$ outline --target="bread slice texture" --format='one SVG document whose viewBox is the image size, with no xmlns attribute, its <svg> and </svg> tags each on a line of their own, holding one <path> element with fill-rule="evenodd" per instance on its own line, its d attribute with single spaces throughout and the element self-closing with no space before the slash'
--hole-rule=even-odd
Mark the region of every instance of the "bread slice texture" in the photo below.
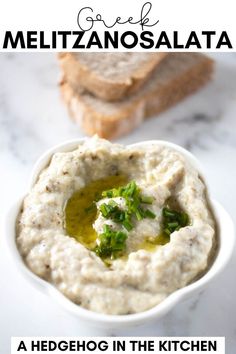
<svg viewBox="0 0 236 354">
<path fill-rule="evenodd" d="M 116 102 L 107 102 L 95 97 L 79 87 L 76 92 L 68 82 L 65 76 L 61 82 L 61 88 L 62 96 L 68 108 L 70 115 L 76 122 L 80 124 L 83 130 L 89 135 L 97 134 L 101 137 L 109 139 L 113 139 L 119 137 L 128 133 L 141 124 L 144 119 L 157 114 L 169 108 L 203 86 L 211 78 L 213 70 L 213 61 L 204 55 L 196 53 L 171 53 L 158 67 L 144 87 L 130 97 L 122 101 Z"/>
<path fill-rule="evenodd" d="M 152 72 L 162 60 L 166 57 L 167 53 L 145 53 L 124 52 L 120 53 L 59 53 L 59 61 L 62 71 L 66 77 L 68 82 L 74 90 L 78 90 L 78 86 L 85 88 L 89 92 L 98 97 L 108 101 L 114 101 L 119 100 L 137 91 L 149 78 Z"/>
</svg>

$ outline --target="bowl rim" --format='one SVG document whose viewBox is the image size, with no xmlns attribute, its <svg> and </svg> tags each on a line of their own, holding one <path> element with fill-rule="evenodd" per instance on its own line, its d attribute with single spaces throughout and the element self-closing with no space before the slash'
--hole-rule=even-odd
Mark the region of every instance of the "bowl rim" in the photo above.
<svg viewBox="0 0 236 354">
<path fill-rule="evenodd" d="M 221 223 L 221 219 L 226 219 L 229 231 L 228 243 L 224 242 L 220 231 L 219 234 L 219 244 L 218 251 L 212 264 L 208 270 L 202 277 L 186 286 L 175 291 L 169 295 L 159 304 L 145 311 L 137 313 L 125 315 L 112 315 L 94 312 L 74 303 L 59 291 L 54 285 L 39 277 L 30 270 L 24 262 L 17 247 L 15 240 L 15 223 L 24 198 L 24 196 L 19 199 L 9 210 L 6 217 L 5 228 L 5 236 L 10 233 L 11 237 L 6 237 L 7 245 L 13 258 L 18 264 L 20 270 L 38 289 L 49 294 L 66 309 L 71 313 L 85 320 L 96 323 L 112 325 L 126 324 L 130 325 L 161 317 L 172 308 L 180 301 L 196 290 L 200 290 L 222 270 L 228 262 L 232 254 L 234 243 L 234 225 L 229 215 L 221 205 L 210 197 L 209 189 L 207 184 L 208 198 L 216 220 L 219 224 L 220 228 L 224 227 Z M 41 155 L 34 165 L 28 185 L 28 191 L 33 186 L 42 170 L 47 167 L 54 153 L 59 152 L 71 151 L 76 148 L 79 144 L 84 142 L 89 138 L 81 138 L 66 141 L 51 148 Z M 182 147 L 173 143 L 160 140 L 148 140 L 132 144 L 124 145 L 128 147 L 155 144 L 170 147 L 183 154 L 188 160 L 198 171 L 205 183 L 205 179 L 201 165 L 196 157 L 191 153 Z"/>
</svg>

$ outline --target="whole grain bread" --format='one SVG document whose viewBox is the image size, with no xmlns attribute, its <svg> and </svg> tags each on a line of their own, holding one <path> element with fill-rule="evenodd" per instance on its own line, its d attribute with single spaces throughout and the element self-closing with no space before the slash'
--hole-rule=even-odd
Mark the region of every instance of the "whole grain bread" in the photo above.
<svg viewBox="0 0 236 354">
<path fill-rule="evenodd" d="M 120 100 L 126 96 L 131 94 L 136 91 L 146 82 L 157 65 L 163 60 L 167 53 L 143 53 L 124 52 L 120 53 L 90 53 L 59 53 L 59 61 L 61 68 L 65 75 L 68 82 L 75 91 L 79 86 L 84 88 L 89 92 L 100 98 L 110 101 Z"/>
<path fill-rule="evenodd" d="M 80 124 L 85 132 L 90 135 L 97 134 L 101 137 L 110 139 L 118 137 L 129 132 L 139 125 L 146 118 L 157 114 L 167 109 L 198 89 L 206 83 L 211 77 L 213 70 L 213 61 L 204 55 L 196 53 L 171 53 L 157 68 L 147 83 L 139 91 L 123 101 L 115 102 L 107 102 L 93 96 L 83 89 L 79 87 L 76 92 L 67 81 L 66 77 L 63 78 L 60 84 L 63 98 L 73 119 Z"/>
</svg>

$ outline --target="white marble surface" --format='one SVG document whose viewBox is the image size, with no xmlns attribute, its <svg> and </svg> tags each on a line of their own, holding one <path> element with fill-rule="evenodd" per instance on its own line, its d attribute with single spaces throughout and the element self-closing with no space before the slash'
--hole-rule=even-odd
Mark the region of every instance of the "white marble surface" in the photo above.
<svg viewBox="0 0 236 354">
<path fill-rule="evenodd" d="M 30 171 L 37 157 L 47 148 L 66 139 L 83 136 L 79 128 L 70 121 L 66 111 L 60 100 L 57 84 L 59 72 L 55 56 L 51 54 L 0 54 L 0 173 L 1 182 L 0 189 L 0 212 L 2 218 L 9 205 L 25 190 Z M 194 153 L 201 161 L 208 179 L 212 195 L 222 203 L 236 222 L 236 53 L 231 54 L 212 54 L 217 62 L 214 81 L 198 93 L 159 117 L 148 121 L 133 133 L 119 141 L 126 143 L 147 139 L 166 139 L 184 146 Z M 1 281 L 0 302 L 0 354 L 8 354 L 10 350 L 10 336 L 17 336 L 102 335 L 102 330 L 89 328 L 67 314 L 49 298 L 35 290 L 21 275 L 1 242 L 0 253 L 0 277 Z M 233 259 L 222 274 L 214 281 L 202 295 L 183 303 L 159 322 L 151 326 L 118 333 L 122 335 L 157 335 L 226 336 L 227 354 L 235 354 L 236 342 L 236 256 L 235 249 Z"/>
</svg>

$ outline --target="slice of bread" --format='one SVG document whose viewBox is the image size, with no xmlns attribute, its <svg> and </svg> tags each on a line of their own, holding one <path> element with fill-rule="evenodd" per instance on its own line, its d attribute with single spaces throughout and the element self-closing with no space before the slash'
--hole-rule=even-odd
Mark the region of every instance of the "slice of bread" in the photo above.
<svg viewBox="0 0 236 354">
<path fill-rule="evenodd" d="M 74 90 L 77 90 L 78 85 L 84 88 L 89 92 L 100 98 L 110 101 L 119 100 L 136 91 L 146 82 L 153 71 L 167 54 L 168 53 L 143 53 L 124 52 L 120 53 L 59 53 L 59 62 L 68 82 Z"/>
<path fill-rule="evenodd" d="M 86 133 L 90 135 L 97 134 L 102 137 L 110 139 L 118 137 L 129 132 L 139 125 L 145 118 L 157 114 L 170 107 L 198 89 L 209 80 L 213 71 L 213 61 L 204 55 L 195 53 L 171 53 L 158 67 L 148 82 L 139 91 L 123 101 L 115 102 L 107 102 L 95 97 L 79 87 L 76 93 L 68 83 L 65 76 L 60 83 L 63 98 L 73 119 L 80 124 Z"/>
</svg>

